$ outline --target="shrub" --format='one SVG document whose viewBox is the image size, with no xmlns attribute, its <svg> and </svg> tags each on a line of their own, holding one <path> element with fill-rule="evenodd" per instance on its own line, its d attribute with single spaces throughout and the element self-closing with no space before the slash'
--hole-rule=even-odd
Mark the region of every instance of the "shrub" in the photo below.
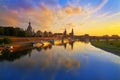
<svg viewBox="0 0 120 80">
<path fill-rule="evenodd" d="M 2 42 L 6 44 L 8 44 L 12 43 L 12 40 L 8 38 L 4 38 Z"/>
<path fill-rule="evenodd" d="M 110 45 L 113 45 L 112 41 L 111 43 L 110 41 Z"/>
</svg>

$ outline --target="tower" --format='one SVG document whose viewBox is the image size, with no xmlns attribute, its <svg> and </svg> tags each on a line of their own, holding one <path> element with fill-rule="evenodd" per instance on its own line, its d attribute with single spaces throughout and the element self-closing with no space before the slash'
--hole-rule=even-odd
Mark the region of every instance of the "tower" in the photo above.
<svg viewBox="0 0 120 80">
<path fill-rule="evenodd" d="M 32 34 L 33 30 L 32 32 L 31 22 L 29 22 L 29 24 L 27 28 L 27 32 L 30 34 Z"/>
<path fill-rule="evenodd" d="M 68 35 L 67 34 L 66 28 L 65 27 L 64 36 Z"/>
<path fill-rule="evenodd" d="M 72 30 L 71 35 L 73 36 L 74 35 L 74 31 L 72 27 Z"/>
<path fill-rule="evenodd" d="M 71 33 L 69 33 L 69 35 L 71 38 L 74 37 L 74 30 L 73 27 Z"/>
</svg>

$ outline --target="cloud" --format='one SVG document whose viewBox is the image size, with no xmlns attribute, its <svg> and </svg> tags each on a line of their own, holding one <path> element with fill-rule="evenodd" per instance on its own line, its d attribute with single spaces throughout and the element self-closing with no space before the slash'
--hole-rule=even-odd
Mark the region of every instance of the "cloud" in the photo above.
<svg viewBox="0 0 120 80">
<path fill-rule="evenodd" d="M 109 14 L 109 12 L 100 12 L 103 13 L 99 15 L 99 17 L 95 15 L 94 17 L 94 15 L 96 12 L 100 10 L 107 4 L 108 0 L 101 0 L 102 2 L 93 10 L 92 11 L 92 7 L 94 4 L 94 2 L 92 6 L 92 2 L 88 2 L 86 6 L 85 4 L 85 8 L 82 4 L 82 7 L 79 3 L 81 1 L 82 3 L 82 0 L 67 0 L 69 4 L 65 3 L 67 4 L 63 6 L 61 5 L 59 5 L 58 0 L 22 0 L 21 1 L 17 0 L 0 0 L 0 25 L 8 25 L 17 26 L 26 29 L 28 25 L 28 21 L 30 20 L 32 24 L 32 27 L 36 30 L 40 29 L 41 30 L 49 30 L 58 32 L 60 28 L 68 28 L 68 31 L 71 31 L 71 28 L 75 27 L 74 28 L 79 31 L 79 30 L 83 29 L 85 30 L 91 27 L 91 22 L 97 25 L 94 26 L 98 26 L 99 24 L 99 23 L 97 24 L 91 21 L 101 22 L 104 23 L 104 21 L 109 23 L 108 20 L 112 20 L 116 21 L 120 20 L 120 19 L 118 19 L 120 13 L 110 14 L 114 11 L 111 10 Z M 103 19 L 98 19 L 100 17 Z M 79 5 L 77 5 L 77 1 L 78 3 Z M 102 18 L 105 17 L 104 19 Z M 87 10 L 86 8 L 87 6 Z"/>
<path fill-rule="evenodd" d="M 70 6 L 66 6 L 64 9 L 65 13 L 68 15 L 77 14 L 81 14 L 82 12 L 82 8 L 80 7 Z"/>
<path fill-rule="evenodd" d="M 112 14 L 106 17 L 111 17 L 120 16 L 120 12 L 118 12 L 113 14 Z"/>
<path fill-rule="evenodd" d="M 43 3 L 49 6 L 54 6 L 58 5 L 58 0 L 34 0 L 36 1 L 32 0 L 19 0 L 21 1 L 17 0 L 0 0 L 1 5 L 5 5 L 6 6 L 10 9 L 22 9 L 20 8 L 25 9 L 37 8 L 41 2 L 42 3 Z"/>
<path fill-rule="evenodd" d="M 109 1 L 107 0 L 102 0 L 101 4 L 97 6 L 93 11 L 92 9 L 92 13 L 94 13 L 98 11 L 99 10 L 104 7 L 104 5 Z"/>
<path fill-rule="evenodd" d="M 37 26 L 33 28 L 46 28 L 50 27 L 53 22 L 54 22 L 55 16 L 54 11 L 51 10 L 53 9 L 51 9 L 43 3 L 41 4 L 39 4 L 38 9 L 31 7 L 32 8 L 22 9 L 22 8 L 18 10 L 19 9 L 15 9 L 9 8 L 6 6 L 0 8 L 2 11 L 3 12 L 0 12 L 1 17 L 0 18 L 0 24 L 3 25 L 11 25 L 16 26 L 20 24 L 22 25 L 30 20 L 31 21 L 33 22 L 33 26 Z"/>
<path fill-rule="evenodd" d="M 69 27 L 66 28 L 71 28 L 76 27 L 76 24 L 72 23 L 69 23 L 65 25 Z"/>
<path fill-rule="evenodd" d="M 101 18 L 108 16 L 108 14 L 111 12 L 108 11 L 106 12 L 105 12 L 99 15 L 98 17 Z"/>
<path fill-rule="evenodd" d="M 39 30 L 37 29 L 46 30 L 46 29 L 49 30 L 53 25 L 54 27 L 59 25 L 60 26 L 64 26 L 62 25 L 66 26 L 67 23 L 64 21 L 66 21 L 68 17 L 66 16 L 70 16 L 74 15 L 83 13 L 82 12 L 82 8 L 79 6 L 77 6 L 79 7 L 70 5 L 63 7 L 58 5 L 58 0 L 35 0 L 37 1 L 31 0 L 20 0 L 22 1 L 16 0 L 11 0 L 13 1 L 7 0 L 3 0 L 0 6 L 0 10 L 3 12 L 0 12 L 0 15 L 3 17 L 0 17 L 0 24 L 2 25 L 6 25 L 19 26 L 25 29 L 26 29 L 28 25 L 28 21 L 31 21 L 32 23 L 32 27 L 33 25 L 34 29 Z"/>
<path fill-rule="evenodd" d="M 52 23 L 54 22 L 54 19 L 55 19 L 55 15 L 54 15 L 54 12 L 50 9 L 46 5 L 42 4 L 40 5 L 41 10 L 40 10 L 40 14 L 38 14 L 38 16 L 36 18 L 38 17 L 38 20 L 40 20 L 40 23 L 44 24 L 40 26 L 44 26 L 44 27 L 50 27 Z M 38 16 L 39 16 L 39 17 Z"/>
<path fill-rule="evenodd" d="M 15 10 L 10 10 L 4 6 L 5 7 L 0 8 L 2 11 L 0 13 L 0 17 L 1 15 L 0 20 L 0 24 L 3 25 L 14 25 L 14 26 L 18 25 L 19 18 L 18 20 L 18 16 L 19 17 L 17 14 L 19 13 Z"/>
<path fill-rule="evenodd" d="M 1 6 L 6 6 L 7 8 L 16 10 L 17 8 L 17 10 L 22 9 L 27 9 L 32 8 L 32 6 L 31 1 L 27 0 L 19 0 L 21 1 L 17 0 L 4 0 L 2 1 L 1 2 Z"/>
</svg>

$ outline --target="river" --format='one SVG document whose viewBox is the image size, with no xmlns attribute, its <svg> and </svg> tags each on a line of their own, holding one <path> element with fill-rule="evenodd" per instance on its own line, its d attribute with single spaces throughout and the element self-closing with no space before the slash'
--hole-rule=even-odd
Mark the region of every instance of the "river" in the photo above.
<svg viewBox="0 0 120 80">
<path fill-rule="evenodd" d="M 46 48 L 42 48 L 32 49 L 25 51 L 13 53 L 3 56 L 5 57 L 0 58 L 0 80 L 120 80 L 120 57 L 111 53 L 100 49 L 93 46 L 89 43 L 86 43 L 78 41 L 77 42 L 65 44 L 63 45 L 56 45 L 50 46 Z"/>
</svg>

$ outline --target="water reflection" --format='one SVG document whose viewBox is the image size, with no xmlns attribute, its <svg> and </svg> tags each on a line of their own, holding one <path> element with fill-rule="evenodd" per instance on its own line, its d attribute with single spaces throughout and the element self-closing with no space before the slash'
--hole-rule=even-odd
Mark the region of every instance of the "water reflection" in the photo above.
<svg viewBox="0 0 120 80">
<path fill-rule="evenodd" d="M 64 48 L 66 49 L 67 45 L 68 44 L 64 44 Z"/>
<path fill-rule="evenodd" d="M 5 53 L 4 54 L 0 56 L 0 61 L 8 60 L 9 61 L 13 61 L 17 59 L 21 59 L 20 58 L 27 55 L 28 54 L 30 58 L 32 54 L 32 52 L 31 54 L 32 50 L 35 50 L 33 49 L 29 49 L 29 48 L 25 50 L 24 49 L 21 51 L 14 51 L 16 52 L 12 51 L 5 51 Z M 50 46 L 36 48 L 34 49 L 37 50 L 38 52 L 42 52 L 40 51 L 44 49 L 45 51 L 49 49 L 49 50 L 52 49 L 52 45 L 48 45 Z M 70 47 L 71 45 L 71 50 L 73 50 L 74 42 L 69 42 Z M 67 42 L 65 45 L 64 43 L 60 45 L 57 46 L 64 46 L 65 50 L 67 46 Z M 28 47 L 29 47 L 29 46 L 28 45 Z M 31 47 L 30 46 L 30 48 L 31 48 Z"/>
<path fill-rule="evenodd" d="M 9 53 L 2 56 L 0 56 L 0 66 L 0 80 L 7 80 L 11 79 L 16 80 L 118 80 L 120 79 L 119 74 L 120 76 L 120 65 L 113 62 L 113 58 L 114 60 L 115 58 L 116 62 L 120 60 L 120 58 L 113 55 L 109 53 L 102 50 L 96 48 L 88 44 L 81 42 L 70 42 L 72 43 L 58 45 L 54 45 L 46 47 L 40 48 L 31 49 L 22 51 Z M 8 74 L 7 76 L 6 78 L 6 74 Z M 10 76 L 10 77 L 8 76 L 9 74 Z"/>
<path fill-rule="evenodd" d="M 69 58 L 65 58 L 59 57 L 56 59 L 55 60 L 50 58 L 52 56 L 46 56 L 46 58 L 44 58 L 40 59 L 39 69 L 40 68 L 42 70 L 46 70 L 50 68 L 58 69 L 59 68 L 71 69 L 80 68 L 80 61 Z"/>
<path fill-rule="evenodd" d="M 73 50 L 73 48 L 75 41 L 71 41 L 73 42 L 69 42 L 69 45 L 71 45 L 71 49 Z"/>
<path fill-rule="evenodd" d="M 42 49 L 43 48 L 36 48 L 36 49 L 39 53 Z M 46 50 L 46 49 L 45 48 L 45 50 Z"/>
<path fill-rule="evenodd" d="M 29 49 L 27 50 L 15 52 L 10 52 L 8 51 L 4 53 L 4 54 L 0 56 L 0 61 L 8 60 L 9 61 L 13 61 L 17 59 L 19 59 L 24 56 L 28 54 L 29 54 L 30 57 L 31 55 L 31 51 L 33 50 Z"/>
</svg>

